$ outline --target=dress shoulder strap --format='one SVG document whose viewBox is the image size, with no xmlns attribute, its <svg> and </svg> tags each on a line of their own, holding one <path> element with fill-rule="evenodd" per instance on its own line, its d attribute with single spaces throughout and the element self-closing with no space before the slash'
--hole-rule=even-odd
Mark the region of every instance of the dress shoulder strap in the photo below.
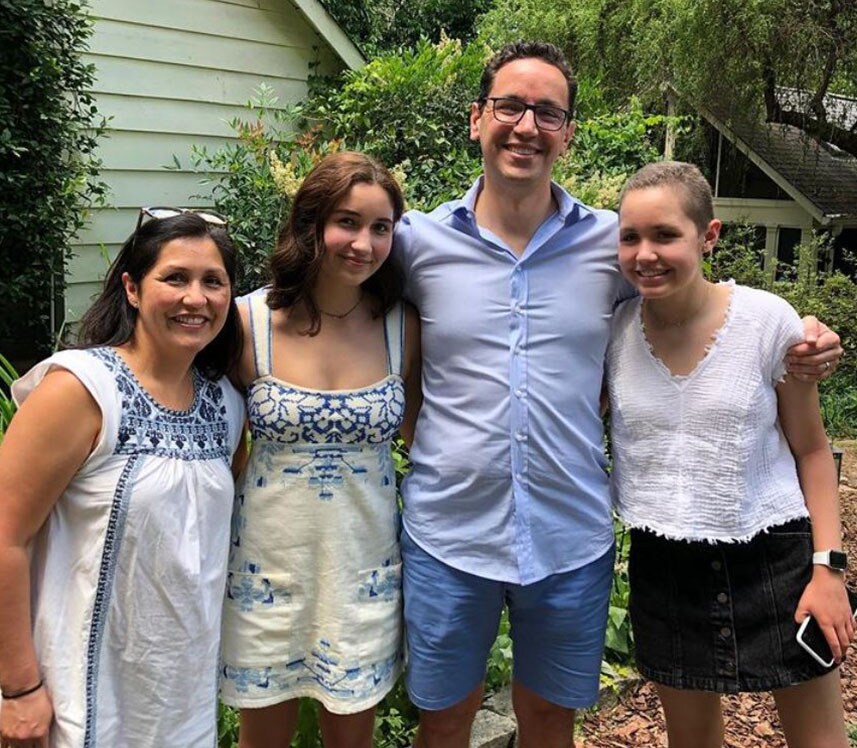
<svg viewBox="0 0 857 748">
<path fill-rule="evenodd" d="M 254 353 L 254 361 L 257 379 L 270 375 L 272 370 L 272 334 L 271 311 L 266 303 L 267 289 L 261 289 L 241 299 L 247 306 Z"/>
<path fill-rule="evenodd" d="M 388 374 L 402 375 L 404 340 L 404 306 L 402 302 L 398 302 L 385 314 L 385 338 L 388 366 Z"/>
</svg>

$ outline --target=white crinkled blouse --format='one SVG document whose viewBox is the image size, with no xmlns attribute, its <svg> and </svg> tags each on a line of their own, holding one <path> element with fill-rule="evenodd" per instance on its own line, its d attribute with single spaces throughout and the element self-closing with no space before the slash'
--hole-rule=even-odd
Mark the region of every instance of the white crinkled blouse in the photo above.
<svg viewBox="0 0 857 748">
<path fill-rule="evenodd" d="M 808 515 L 791 451 L 778 422 L 776 386 L 784 375 L 786 349 L 804 339 L 802 324 L 791 306 L 776 295 L 732 283 L 732 294 L 725 321 L 704 357 L 690 374 L 676 377 L 652 352 L 642 323 L 640 298 L 628 300 L 615 310 L 607 359 L 608 382 L 611 408 L 613 462 L 612 491 L 615 507 L 625 524 L 677 539 L 720 541 L 746 541 L 766 528 Z"/>
</svg>

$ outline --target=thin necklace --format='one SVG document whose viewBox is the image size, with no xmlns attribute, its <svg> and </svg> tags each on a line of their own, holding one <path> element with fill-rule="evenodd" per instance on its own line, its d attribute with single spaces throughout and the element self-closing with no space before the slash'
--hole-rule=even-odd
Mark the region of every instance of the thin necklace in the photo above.
<svg viewBox="0 0 857 748">
<path fill-rule="evenodd" d="M 352 307 L 351 307 L 346 311 L 342 313 L 334 313 L 326 311 L 319 306 L 318 307 L 320 313 L 326 316 L 337 319 L 343 319 L 352 313 L 360 304 L 363 298 L 363 293 L 361 289 L 359 297 Z"/>
<path fill-rule="evenodd" d="M 648 311 L 648 316 L 651 322 L 654 322 L 656 327 L 663 328 L 673 327 L 680 328 L 693 319 L 698 316 L 707 304 L 711 292 L 712 286 L 707 284 L 705 293 L 702 297 L 701 301 L 697 307 L 689 314 L 677 321 L 667 320 L 659 317 L 652 309 L 647 299 L 643 302 Z"/>
</svg>

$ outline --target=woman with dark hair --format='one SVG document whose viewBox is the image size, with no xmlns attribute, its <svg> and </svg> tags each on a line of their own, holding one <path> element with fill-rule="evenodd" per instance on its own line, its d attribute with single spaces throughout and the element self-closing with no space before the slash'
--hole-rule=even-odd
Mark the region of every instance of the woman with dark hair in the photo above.
<svg viewBox="0 0 857 748">
<path fill-rule="evenodd" d="M 143 209 L 138 226 L 110 268 L 103 291 L 82 322 L 80 349 L 61 351 L 42 362 L 11 387 L 19 407 L 0 449 L 0 739 L 1 746 L 71 748 L 106 746 L 209 748 L 216 742 L 216 671 L 233 490 L 230 462 L 241 433 L 244 411 L 240 396 L 223 376 L 241 351 L 241 329 L 232 294 L 235 272 L 234 249 L 218 216 L 175 209 Z"/>
<path fill-rule="evenodd" d="M 237 379 L 246 392 L 252 447 L 250 459 L 238 479 L 224 618 L 222 699 L 241 709 L 239 745 L 243 748 L 287 748 L 297 723 L 298 697 L 312 697 L 321 703 L 320 722 L 326 748 L 371 748 L 375 706 L 392 687 L 401 668 L 401 562 L 398 543 L 399 520 L 390 440 L 401 430 L 407 437 L 415 422 L 420 386 L 418 319 L 400 300 L 401 282 L 389 258 L 393 228 L 404 208 L 399 186 L 383 166 L 363 154 L 343 152 L 326 157 L 307 177 L 295 197 L 289 222 L 282 230 L 271 264 L 272 285 L 238 301 L 246 339 Z"/>
</svg>

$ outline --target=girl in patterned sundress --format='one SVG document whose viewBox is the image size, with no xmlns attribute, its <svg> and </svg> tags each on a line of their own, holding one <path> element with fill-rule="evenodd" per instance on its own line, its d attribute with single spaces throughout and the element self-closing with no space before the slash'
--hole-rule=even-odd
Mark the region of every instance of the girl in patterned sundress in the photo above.
<svg viewBox="0 0 857 748">
<path fill-rule="evenodd" d="M 212 748 L 217 738 L 217 673 L 222 602 L 234 490 L 230 463 L 245 421 L 242 399 L 223 374 L 234 366 L 241 351 L 241 327 L 232 294 L 236 263 L 233 247 L 218 215 L 169 209 L 147 209 L 109 271 L 103 292 L 81 323 L 82 349 L 61 351 L 36 366 L 11 387 L 19 408 L 0 448 L 0 739 L 1 745 L 70 748 L 164 748 Z"/>
<path fill-rule="evenodd" d="M 320 725 L 326 748 L 368 748 L 372 742 L 374 707 L 392 687 L 402 667 L 401 578 L 398 538 L 399 520 L 390 440 L 400 431 L 407 437 L 415 420 L 420 388 L 418 321 L 415 312 L 400 302 L 401 284 L 395 267 L 389 261 L 393 227 L 404 209 L 400 189 L 385 167 L 365 155 L 343 151 L 326 157 L 304 180 L 271 260 L 272 285 L 238 301 L 246 338 L 237 378 L 246 395 L 252 444 L 249 459 L 238 480 L 224 617 L 221 690 L 223 702 L 240 708 L 240 748 L 288 748 L 297 720 L 299 696 L 320 701 Z"/>
</svg>

